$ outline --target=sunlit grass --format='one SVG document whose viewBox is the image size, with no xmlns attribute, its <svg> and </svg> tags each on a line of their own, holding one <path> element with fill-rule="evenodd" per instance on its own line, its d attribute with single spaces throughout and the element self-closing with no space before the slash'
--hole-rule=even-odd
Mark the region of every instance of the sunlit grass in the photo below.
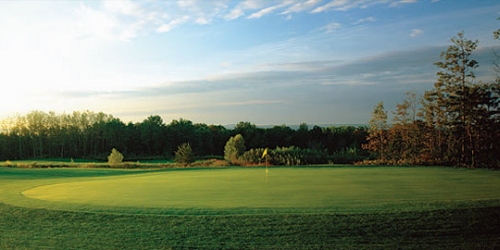
<svg viewBox="0 0 500 250">
<path fill-rule="evenodd" d="M 467 202 L 489 200 L 500 200 L 500 171 L 456 169 L 451 168 L 345 167 L 327 168 L 302 167 L 300 168 L 271 168 L 267 176 L 264 168 L 199 169 L 160 171 L 144 171 L 128 172 L 124 170 L 103 172 L 103 175 L 120 175 L 116 176 L 69 179 L 62 178 L 28 182 L 27 186 L 19 187 L 11 198 L 11 203 L 31 207 L 41 207 L 68 210 L 93 210 L 129 213 L 146 213 L 179 214 L 261 213 L 272 212 L 366 212 L 422 210 L 456 206 Z M 92 173 L 77 169 L 69 169 L 65 172 L 78 176 Z M 103 170 L 94 170 L 96 173 Z M 66 171 L 59 170 L 61 174 Z"/>
<path fill-rule="evenodd" d="M 32 169 L 0 168 L 0 249 L 397 249 L 493 249 L 500 244 L 500 208 L 498 200 L 499 172 L 495 171 L 442 168 L 393 168 L 389 167 L 365 168 L 349 167 L 309 168 L 271 168 L 266 183 L 265 168 L 248 169 L 182 170 L 63 169 Z M 83 197 L 64 196 L 62 188 L 79 187 L 74 196 L 87 195 L 91 192 L 102 200 L 91 201 Z M 66 201 L 48 201 L 26 198 L 22 193 L 31 192 L 41 196 L 45 187 L 47 192 L 55 192 L 47 197 Z M 178 201 L 177 208 L 165 205 L 162 196 Z M 231 201 L 222 199 L 221 192 L 235 199 Z M 111 199 L 132 205 L 126 208 Z M 209 200 L 217 196 L 221 198 L 213 204 Z M 248 207 L 236 207 L 246 202 Z M 191 208 L 196 203 L 202 207 Z M 265 205 L 273 208 L 259 209 Z M 174 214 L 197 214 L 189 216 Z M 258 196 L 263 197 L 251 203 Z"/>
</svg>

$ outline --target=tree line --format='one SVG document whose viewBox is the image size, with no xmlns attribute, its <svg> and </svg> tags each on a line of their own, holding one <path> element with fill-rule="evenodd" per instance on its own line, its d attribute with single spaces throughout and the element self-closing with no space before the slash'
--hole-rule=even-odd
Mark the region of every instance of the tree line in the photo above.
<svg viewBox="0 0 500 250">
<path fill-rule="evenodd" d="M 397 105 L 392 124 L 389 125 L 387 112 L 381 101 L 374 109 L 370 123 L 368 142 L 363 147 L 375 153 L 376 163 L 395 164 L 448 165 L 474 168 L 478 167 L 500 168 L 500 66 L 496 70 L 498 74 L 492 76 L 492 80 L 485 82 L 476 80 L 474 70 L 479 66 L 479 62 L 473 59 L 473 51 L 477 48 L 478 40 L 471 40 L 466 38 L 461 31 L 457 36 L 451 39 L 452 45 L 445 51 L 441 52 L 441 61 L 435 63 L 438 69 L 437 78 L 433 89 L 427 90 L 422 96 L 415 92 L 408 92 L 404 101 Z M 500 39 L 500 29 L 494 32 L 494 39 Z"/>
<path fill-rule="evenodd" d="M 285 125 L 263 128 L 249 122 L 239 122 L 232 130 L 220 125 L 208 125 L 201 123 L 195 123 L 186 119 L 173 120 L 167 125 L 159 115 L 151 115 L 141 122 L 133 123 L 124 123 L 120 119 L 106 113 L 89 111 L 58 114 L 54 112 L 33 111 L 25 115 L 19 115 L 5 119 L 1 122 L 0 143 L 0 160 L 8 160 L 42 158 L 87 158 L 99 160 L 104 160 L 113 147 L 125 155 L 125 160 L 151 159 L 158 158 L 173 158 L 178 147 L 184 143 L 189 143 L 195 155 L 200 156 L 224 156 L 224 148 L 227 141 L 233 136 L 240 134 L 245 138 L 245 145 L 246 149 L 259 148 L 293 147 L 317 150 L 330 154 L 349 152 L 357 153 L 362 152 L 361 145 L 365 143 L 368 132 L 368 127 L 340 126 L 323 127 L 315 126 L 311 128 L 305 123 L 301 124 L 298 129 L 293 129 Z"/>
</svg>

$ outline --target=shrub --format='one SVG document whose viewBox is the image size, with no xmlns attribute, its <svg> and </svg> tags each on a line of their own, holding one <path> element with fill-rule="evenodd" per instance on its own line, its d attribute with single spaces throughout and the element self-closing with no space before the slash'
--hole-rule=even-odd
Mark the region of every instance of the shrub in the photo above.
<svg viewBox="0 0 500 250">
<path fill-rule="evenodd" d="M 114 148 L 113 148 L 110 155 L 108 157 L 108 163 L 112 166 L 122 163 L 123 161 L 124 156 L 117 150 Z"/>
<path fill-rule="evenodd" d="M 238 164 L 239 162 L 239 157 L 244 154 L 245 150 L 245 141 L 242 135 L 240 134 L 234 135 L 236 136 L 230 138 L 227 142 L 224 148 L 224 158 L 228 161 L 233 164 Z"/>
<path fill-rule="evenodd" d="M 251 149 L 243 153 L 239 159 L 242 162 L 246 165 L 252 165 L 259 164 L 265 161 L 262 158 L 262 156 L 265 149 L 263 148 L 254 148 L 256 149 Z"/>
<path fill-rule="evenodd" d="M 190 164 L 194 161 L 194 158 L 193 151 L 189 143 L 184 143 L 180 145 L 175 153 L 175 162 L 181 164 L 182 166 L 186 166 Z"/>
<path fill-rule="evenodd" d="M 270 157 L 272 165 L 285 165 L 289 166 L 294 165 L 323 164 L 328 163 L 328 156 L 326 152 L 321 150 L 307 149 L 303 149 L 296 147 L 292 146 L 290 147 L 277 147 L 276 149 L 269 152 Z"/>
<path fill-rule="evenodd" d="M 348 149 L 343 149 L 337 152 L 336 152 L 329 157 L 331 162 L 335 163 L 336 164 L 353 164 L 359 162 L 361 162 L 369 158 L 369 152 L 357 149 L 358 148 L 346 148 Z"/>
<path fill-rule="evenodd" d="M 203 160 L 199 160 L 190 165 L 196 167 L 226 167 L 231 165 L 225 160 L 215 159 L 207 159 Z"/>
</svg>

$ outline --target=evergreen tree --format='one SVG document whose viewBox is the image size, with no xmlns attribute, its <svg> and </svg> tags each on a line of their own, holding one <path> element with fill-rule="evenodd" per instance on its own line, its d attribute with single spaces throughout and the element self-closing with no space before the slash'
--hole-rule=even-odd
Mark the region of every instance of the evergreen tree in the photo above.
<svg viewBox="0 0 500 250">
<path fill-rule="evenodd" d="M 475 76 L 473 71 L 478 65 L 477 61 L 471 59 L 472 52 L 477 48 L 478 40 L 473 41 L 464 38 L 463 32 L 459 32 L 457 37 L 451 39 L 452 45 L 445 51 L 440 54 L 443 60 L 434 64 L 442 70 L 437 72 L 438 79 L 434 85 L 434 89 L 426 93 L 426 112 L 433 112 L 432 116 L 429 114 L 425 117 L 431 120 L 427 122 L 435 125 L 437 130 L 439 143 L 439 149 L 443 141 L 447 147 L 445 153 L 449 161 L 462 166 L 474 166 L 475 156 L 472 127 L 474 103 L 470 95 L 470 88 L 472 87 Z M 442 140 L 443 129 L 447 130 L 446 139 Z"/>
</svg>

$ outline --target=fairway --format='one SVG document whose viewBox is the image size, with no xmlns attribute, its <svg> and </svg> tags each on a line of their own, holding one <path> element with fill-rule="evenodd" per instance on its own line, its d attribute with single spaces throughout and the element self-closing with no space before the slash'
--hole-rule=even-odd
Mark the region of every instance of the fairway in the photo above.
<svg viewBox="0 0 500 250">
<path fill-rule="evenodd" d="M 420 210 L 444 207 L 458 203 L 500 199 L 500 173 L 495 171 L 445 168 L 351 167 L 343 168 L 319 168 L 303 167 L 301 168 L 272 168 L 267 176 L 264 168 L 251 168 L 184 170 L 143 173 L 115 176 L 85 178 L 28 188 L 22 191 L 23 196 L 38 206 L 61 209 L 77 210 L 81 208 L 130 213 L 138 210 L 163 213 L 168 210 L 183 211 L 188 214 L 203 211 L 218 211 L 255 212 L 270 211 L 274 213 L 282 211 L 291 212 L 352 212 L 385 211 Z M 30 207 L 30 202 L 23 202 Z"/>
<path fill-rule="evenodd" d="M 264 168 L 131 170 L 119 169 L 36 169 L 0 168 L 0 249 L 498 249 L 500 245 L 500 171 L 428 167 L 374 167 L 330 166 L 326 167 L 284 167 L 270 168 L 267 178 Z"/>
</svg>

